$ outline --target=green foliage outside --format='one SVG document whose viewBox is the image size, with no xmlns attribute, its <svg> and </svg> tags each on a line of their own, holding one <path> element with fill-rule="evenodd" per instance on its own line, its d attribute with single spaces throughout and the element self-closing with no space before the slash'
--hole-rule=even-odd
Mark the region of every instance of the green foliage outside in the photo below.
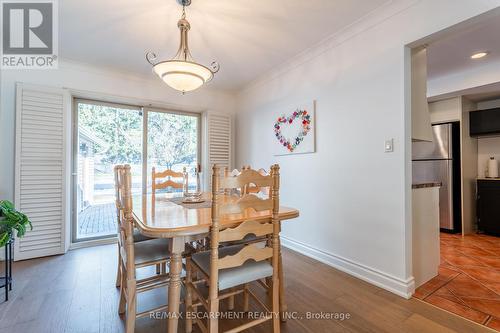
<svg viewBox="0 0 500 333">
<path fill-rule="evenodd" d="M 172 169 L 175 164 L 191 164 L 196 160 L 197 150 L 197 117 L 164 113 L 152 112 L 148 114 L 148 149 L 149 159 L 152 164 Z"/>
<path fill-rule="evenodd" d="M 97 137 L 106 142 L 107 147 L 97 146 L 95 149 L 101 153 L 105 150 L 103 162 L 113 164 L 129 163 L 136 164 L 141 162 L 142 146 L 142 118 L 138 111 L 121 109 L 103 106 L 79 103 L 79 126 L 87 129 Z"/>
<path fill-rule="evenodd" d="M 117 164 L 127 163 L 134 164 L 142 164 L 142 112 L 105 106 L 79 103 L 79 126 L 84 127 L 106 143 L 106 147 L 96 146 L 96 152 L 103 156 L 102 163 Z M 157 112 L 148 112 L 148 159 L 150 164 L 171 168 L 177 164 L 190 164 L 196 160 L 197 150 L 197 122 L 198 118 L 189 116 Z"/>
</svg>

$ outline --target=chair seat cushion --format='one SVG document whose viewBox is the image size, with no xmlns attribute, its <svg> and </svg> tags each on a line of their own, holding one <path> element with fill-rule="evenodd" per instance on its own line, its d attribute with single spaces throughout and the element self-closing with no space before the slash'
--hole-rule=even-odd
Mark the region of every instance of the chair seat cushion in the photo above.
<svg viewBox="0 0 500 333">
<path fill-rule="evenodd" d="M 139 230 L 135 229 L 134 230 L 133 234 L 134 242 L 140 242 L 153 239 L 140 233 Z"/>
<path fill-rule="evenodd" d="M 169 245 L 170 239 L 151 239 L 145 241 L 139 242 L 134 244 L 134 248 L 135 264 L 139 266 L 152 262 L 163 260 L 166 260 L 170 258 Z"/>
<path fill-rule="evenodd" d="M 261 279 L 272 276 L 273 274 L 273 268 L 268 260 L 264 260 L 257 262 L 250 260 L 241 266 L 219 270 L 219 277 L 218 286 L 220 290 L 222 290 Z M 210 275 L 210 250 L 198 253 L 192 255 L 192 260 L 205 274 Z M 244 247 L 240 245 L 230 246 L 219 249 L 219 258 L 222 258 L 228 255 L 234 255 Z"/>
</svg>

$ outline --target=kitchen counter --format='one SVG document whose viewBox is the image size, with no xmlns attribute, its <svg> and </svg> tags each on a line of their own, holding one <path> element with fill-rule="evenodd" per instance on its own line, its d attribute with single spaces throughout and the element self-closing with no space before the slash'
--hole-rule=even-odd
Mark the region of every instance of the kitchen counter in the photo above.
<svg viewBox="0 0 500 333">
<path fill-rule="evenodd" d="M 417 288 L 437 275 L 440 262 L 440 251 L 439 247 L 440 243 L 439 234 L 440 229 L 439 212 L 439 199 L 441 183 L 432 182 L 413 184 L 412 197 L 412 224 L 413 270 L 413 274 L 415 281 L 415 286 Z"/>
<path fill-rule="evenodd" d="M 423 183 L 416 183 L 412 184 L 412 189 L 428 188 L 437 187 L 441 187 L 442 185 L 442 183 L 438 182 L 427 182 Z"/>
<path fill-rule="evenodd" d="M 500 181 L 500 178 L 495 178 L 479 177 L 481 178 L 477 178 L 477 180 L 486 181 Z"/>
</svg>

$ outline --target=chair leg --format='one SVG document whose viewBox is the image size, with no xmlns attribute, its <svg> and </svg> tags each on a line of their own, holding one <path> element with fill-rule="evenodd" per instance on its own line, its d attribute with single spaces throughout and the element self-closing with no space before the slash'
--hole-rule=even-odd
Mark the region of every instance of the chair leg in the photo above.
<svg viewBox="0 0 500 333">
<path fill-rule="evenodd" d="M 191 313 L 193 312 L 192 305 L 192 292 L 190 283 L 192 282 L 192 278 L 191 263 L 189 258 L 187 258 L 186 261 L 186 293 L 185 297 L 186 319 L 186 330 L 185 328 L 186 333 L 191 333 L 192 331 L 193 325 Z"/>
<path fill-rule="evenodd" d="M 273 280 L 272 291 L 272 305 L 271 307 L 272 311 L 273 333 L 279 333 L 280 331 L 280 319 L 279 298 L 279 293 L 280 289 L 279 286 L 280 282 L 278 278 L 274 276 Z"/>
<path fill-rule="evenodd" d="M 248 293 L 249 284 L 245 284 L 244 288 L 243 297 L 243 310 L 244 312 L 248 312 L 249 310 L 249 291 Z"/>
<path fill-rule="evenodd" d="M 120 248 L 118 244 L 118 262 L 117 271 L 116 284 L 115 284 L 117 288 L 120 287 L 122 278 L 121 277 L 122 274 L 121 269 L 121 257 Z"/>
<path fill-rule="evenodd" d="M 118 310 L 119 314 L 124 314 L 126 311 L 126 297 L 125 295 L 127 287 L 126 282 L 126 274 L 123 274 L 123 270 L 121 273 L 120 292 L 120 297 Z M 120 266 L 120 270 L 122 270 L 121 264 Z"/>
<path fill-rule="evenodd" d="M 127 281 L 127 300 L 128 300 L 126 308 L 126 333 L 134 333 L 135 328 L 136 314 L 136 281 L 133 279 Z"/>
<path fill-rule="evenodd" d="M 234 296 L 230 296 L 228 299 L 228 310 L 232 311 L 233 309 L 234 311 L 235 304 L 235 300 Z"/>
<path fill-rule="evenodd" d="M 210 299 L 209 302 L 209 306 L 208 333 L 218 333 L 218 317 L 219 305 L 219 301 L 218 299 L 214 299 L 214 300 Z"/>
<path fill-rule="evenodd" d="M 279 300 L 280 318 L 282 322 L 286 322 L 286 317 L 287 307 L 285 295 L 284 280 L 284 273 L 283 268 L 281 251 L 281 247 L 280 246 L 279 261 L 278 265 L 279 275 Z"/>
</svg>

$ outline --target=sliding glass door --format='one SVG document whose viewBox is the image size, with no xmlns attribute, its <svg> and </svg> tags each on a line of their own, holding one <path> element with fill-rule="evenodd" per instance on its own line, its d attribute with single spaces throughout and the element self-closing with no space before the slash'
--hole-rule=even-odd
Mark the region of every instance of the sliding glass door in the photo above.
<svg viewBox="0 0 500 333">
<path fill-rule="evenodd" d="M 175 171 L 182 172 L 185 167 L 188 173 L 193 174 L 199 162 L 199 132 L 200 120 L 198 115 L 151 110 L 147 110 L 147 154 L 146 169 L 149 175 L 146 176 L 146 191 L 151 191 L 151 172 L 153 167 L 158 171 L 169 169 Z M 195 177 L 188 177 L 191 183 L 195 182 Z"/>
<path fill-rule="evenodd" d="M 130 164 L 132 173 L 132 193 L 138 195 L 149 190 L 151 185 L 151 170 L 153 166 L 159 171 L 170 169 L 181 171 L 185 166 L 191 173 L 199 162 L 199 138 L 200 126 L 199 115 L 175 113 L 163 110 L 144 109 L 140 107 L 85 100 L 75 100 L 74 109 L 73 200 L 73 227 L 72 237 L 74 242 L 88 240 L 112 237 L 116 236 L 117 229 L 116 222 L 113 167 L 117 164 Z"/>
<path fill-rule="evenodd" d="M 142 182 L 142 140 L 143 136 L 142 109 L 134 107 L 89 101 L 77 100 L 75 104 L 76 108 L 75 120 L 74 173 L 74 195 L 73 206 L 74 212 L 73 237 L 74 241 L 78 241 L 115 236 L 117 231 L 116 220 L 114 178 L 113 169 L 114 165 L 127 163 L 132 166 L 133 192 L 141 194 Z"/>
</svg>

